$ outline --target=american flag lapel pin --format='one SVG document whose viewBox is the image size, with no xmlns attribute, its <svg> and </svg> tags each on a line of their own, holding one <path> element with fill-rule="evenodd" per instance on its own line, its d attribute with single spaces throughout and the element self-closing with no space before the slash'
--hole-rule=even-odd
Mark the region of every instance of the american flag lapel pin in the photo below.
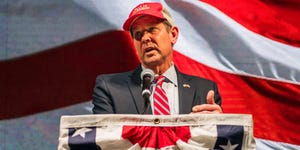
<svg viewBox="0 0 300 150">
<path fill-rule="evenodd" d="M 190 85 L 185 83 L 183 85 L 184 88 L 190 88 Z"/>
</svg>

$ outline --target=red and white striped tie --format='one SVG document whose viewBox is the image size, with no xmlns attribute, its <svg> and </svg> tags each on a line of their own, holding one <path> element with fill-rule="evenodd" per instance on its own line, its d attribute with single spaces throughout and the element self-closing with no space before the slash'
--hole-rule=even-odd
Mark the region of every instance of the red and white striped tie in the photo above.
<svg viewBox="0 0 300 150">
<path fill-rule="evenodd" d="M 156 80 L 156 86 L 153 97 L 154 103 L 154 114 L 157 115 L 170 115 L 170 109 L 168 101 L 168 99 L 165 92 L 162 88 L 162 84 L 165 80 L 165 77 L 163 76 L 158 76 Z"/>
</svg>

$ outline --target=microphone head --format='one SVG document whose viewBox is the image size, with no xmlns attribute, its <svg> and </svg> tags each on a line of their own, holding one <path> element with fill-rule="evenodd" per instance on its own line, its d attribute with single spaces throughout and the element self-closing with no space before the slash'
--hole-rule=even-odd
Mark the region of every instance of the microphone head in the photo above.
<svg viewBox="0 0 300 150">
<path fill-rule="evenodd" d="M 154 79 L 154 72 L 150 69 L 146 68 L 142 70 L 144 71 L 141 72 L 141 80 L 144 80 L 145 77 L 149 77 L 150 78 L 150 82 L 152 82 Z"/>
</svg>

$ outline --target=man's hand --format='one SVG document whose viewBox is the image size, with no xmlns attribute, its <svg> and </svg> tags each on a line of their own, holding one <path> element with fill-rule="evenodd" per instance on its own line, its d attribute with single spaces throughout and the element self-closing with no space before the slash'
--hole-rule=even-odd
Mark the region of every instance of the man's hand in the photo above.
<svg viewBox="0 0 300 150">
<path fill-rule="evenodd" d="M 192 108 L 192 110 L 191 114 L 200 113 L 222 113 L 222 109 L 219 105 L 215 103 L 214 98 L 214 91 L 210 90 L 207 95 L 207 104 L 205 104 L 197 105 Z"/>
</svg>

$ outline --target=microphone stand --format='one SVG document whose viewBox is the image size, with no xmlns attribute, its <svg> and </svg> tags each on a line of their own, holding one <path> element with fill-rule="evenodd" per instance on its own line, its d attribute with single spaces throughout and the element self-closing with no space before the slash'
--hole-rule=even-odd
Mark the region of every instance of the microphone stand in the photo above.
<svg viewBox="0 0 300 150">
<path fill-rule="evenodd" d="M 144 101 L 144 111 L 141 113 L 144 114 L 147 112 L 148 112 L 148 111 L 150 107 L 150 97 L 151 93 L 150 89 L 151 83 L 148 79 L 142 81 L 145 83 L 142 85 L 146 85 L 146 81 L 147 82 L 150 82 L 150 85 L 150 86 L 143 90 L 142 94 Z M 147 84 L 148 86 L 149 84 L 149 83 Z"/>
<path fill-rule="evenodd" d="M 141 113 L 144 114 L 147 112 L 148 112 L 148 111 L 150 108 L 150 98 L 149 97 L 151 96 L 143 96 L 144 100 L 144 111 Z"/>
</svg>

